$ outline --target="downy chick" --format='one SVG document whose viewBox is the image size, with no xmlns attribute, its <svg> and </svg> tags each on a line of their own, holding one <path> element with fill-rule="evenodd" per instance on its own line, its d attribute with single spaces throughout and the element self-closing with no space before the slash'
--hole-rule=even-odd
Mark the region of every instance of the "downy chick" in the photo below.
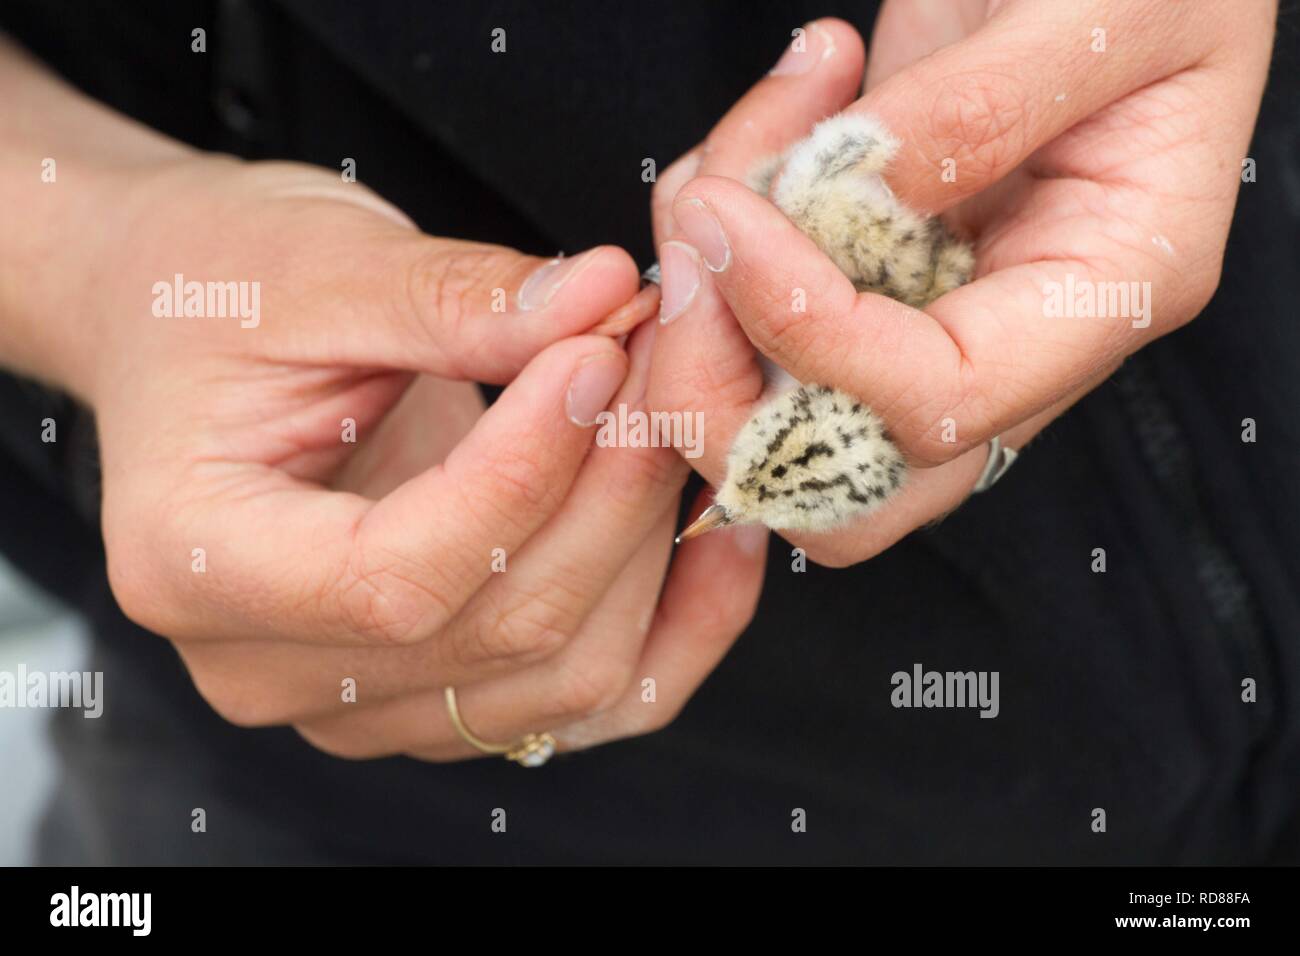
<svg viewBox="0 0 1300 956">
<path fill-rule="evenodd" d="M 879 120 L 860 114 L 841 114 L 817 124 L 812 133 L 785 153 L 761 162 L 751 179 L 751 187 L 766 196 L 837 265 L 859 291 L 883 294 L 919 309 L 969 280 L 975 263 L 969 246 L 952 236 L 938 219 L 920 215 L 898 202 L 881 177 L 899 145 Z M 902 487 L 907 464 L 888 436 L 880 419 L 862 401 L 829 386 L 799 383 L 788 373 L 764 359 L 767 384 L 759 410 L 738 433 L 729 452 L 727 474 L 711 505 L 677 540 L 684 540 L 725 525 L 760 522 L 775 530 L 828 531 L 872 511 Z"/>
</svg>

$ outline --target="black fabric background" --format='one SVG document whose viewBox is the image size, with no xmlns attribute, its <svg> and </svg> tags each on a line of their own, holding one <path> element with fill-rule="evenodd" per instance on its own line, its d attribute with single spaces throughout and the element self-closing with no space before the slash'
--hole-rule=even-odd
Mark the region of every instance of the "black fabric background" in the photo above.
<svg viewBox="0 0 1300 956">
<path fill-rule="evenodd" d="M 535 773 L 494 761 L 434 767 L 400 759 L 348 764 L 316 753 L 289 730 L 242 730 L 223 723 L 200 701 L 170 645 L 125 621 L 108 593 L 97 529 L 93 424 L 60 398 L 0 377 L 0 549 L 37 582 L 88 614 L 96 633 L 94 668 L 105 671 L 108 704 L 100 721 L 60 712 L 55 735 L 65 768 L 41 843 L 47 862 L 518 862 L 1197 863 L 1300 862 L 1300 521 L 1296 494 L 1300 462 L 1300 280 L 1300 115 L 1296 103 L 1298 14 L 1285 3 L 1274 70 L 1253 150 L 1259 181 L 1243 187 L 1220 293 L 1198 322 L 1149 348 L 1045 433 L 994 491 L 862 566 L 796 574 L 778 541 L 755 624 L 667 732 L 559 759 Z M 649 262 L 648 186 L 639 179 L 644 156 L 664 166 L 702 137 L 718 116 L 776 59 L 794 24 L 835 12 L 869 32 L 874 3 L 455 4 L 314 2 L 131 3 L 7 0 L 0 22 L 77 85 L 155 127 L 207 148 L 337 165 L 355 156 L 360 177 L 434 233 L 504 242 L 542 254 L 616 241 Z M 931 668 L 1001 671 L 1001 716 L 981 721 L 973 711 L 892 709 L 889 675 L 918 661 Z M 42 446 L 39 420 L 49 413 L 70 424 L 68 441 Z M 508 56 L 489 53 L 492 27 L 508 29 Z M 1259 680 L 1259 704 L 1240 703 L 1241 677 Z M 192 27 L 208 28 L 208 54 L 188 52 Z M 208 810 L 208 833 L 189 832 L 191 808 Z M 508 834 L 489 832 L 494 807 L 508 809 Z M 1108 833 L 1091 833 L 1091 808 L 1107 809 Z M 1108 574 L 1088 570 L 1094 547 L 1107 549 Z M 1242 418 L 1257 419 L 1259 442 L 1240 442 Z M 790 832 L 794 807 L 808 811 L 808 833 Z"/>
</svg>

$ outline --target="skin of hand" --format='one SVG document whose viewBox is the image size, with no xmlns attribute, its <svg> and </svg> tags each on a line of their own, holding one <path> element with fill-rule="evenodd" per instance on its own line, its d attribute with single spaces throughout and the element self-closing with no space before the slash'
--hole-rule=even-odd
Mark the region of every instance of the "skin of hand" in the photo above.
<svg viewBox="0 0 1300 956">
<path fill-rule="evenodd" d="M 0 44 L 0 96 L 16 107 L 0 118 L 0 200 L 24 229 L 5 231 L 0 278 L 0 350 L 12 368 L 70 390 L 96 412 L 103 474 L 103 531 L 113 592 L 129 618 L 174 642 L 202 695 L 224 718 L 244 726 L 291 724 L 322 751 L 355 758 L 403 754 L 444 761 L 478 754 L 454 733 L 441 689 L 456 684 L 463 715 L 480 738 L 506 741 L 547 729 L 569 750 L 652 730 L 669 722 L 748 622 L 761 584 L 766 534 L 719 541 L 668 566 L 679 495 L 689 469 L 671 449 L 593 447 L 595 416 L 612 402 L 643 409 L 655 323 L 637 330 L 625 351 L 609 337 L 581 334 L 637 293 L 637 269 L 624 251 L 607 246 L 555 263 L 503 248 L 428 237 L 375 194 L 326 171 L 288 163 L 249 163 L 192 152 L 79 97 L 8 45 Z M 247 327 L 235 318 L 154 315 L 155 284 L 185 281 L 259 283 L 260 319 Z M 485 412 L 472 381 L 510 384 Z M 57 157 L 58 180 L 40 181 L 41 156 Z M 657 683 L 653 702 L 642 699 L 646 678 Z"/>
<path fill-rule="evenodd" d="M 774 70 L 743 97 L 704 141 L 662 174 L 651 202 L 664 280 L 649 399 L 655 410 L 704 412 L 710 438 L 694 466 L 716 487 L 723 477 L 730 440 L 750 416 L 763 385 L 755 348 L 800 379 L 830 385 L 859 397 L 879 414 L 912 466 L 909 481 L 895 499 L 871 516 L 827 534 L 788 536 L 819 563 L 841 567 L 872 557 L 914 529 L 951 511 L 969 495 L 987 460 L 987 441 L 995 436 L 1019 450 L 1048 423 L 1113 372 L 1128 354 L 1196 317 L 1217 287 L 1228 230 L 1269 63 L 1276 7 L 1272 0 L 1250 0 L 1226 10 L 1210 0 L 965 0 L 886 0 L 877 23 L 862 96 L 863 44 L 854 29 L 838 19 L 812 22 Z M 885 180 L 897 197 L 916 210 L 938 215 L 975 246 L 975 280 L 919 310 L 855 289 L 831 262 L 770 203 L 742 185 L 758 161 L 802 138 L 817 120 L 840 111 L 864 111 L 882 119 L 903 145 Z M 1150 283 L 1146 317 L 1048 318 L 1047 294 L 1070 283 Z"/>
</svg>

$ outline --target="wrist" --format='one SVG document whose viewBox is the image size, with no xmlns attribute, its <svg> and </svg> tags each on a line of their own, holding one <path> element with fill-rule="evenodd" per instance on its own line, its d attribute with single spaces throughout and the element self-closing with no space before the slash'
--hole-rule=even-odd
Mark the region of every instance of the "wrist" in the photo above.
<svg viewBox="0 0 1300 956">
<path fill-rule="evenodd" d="M 66 390 L 80 398 L 88 398 L 105 305 L 104 280 L 106 264 L 122 254 L 123 234 L 118 231 L 132 185 L 156 169 L 196 155 L 193 150 L 127 119 L 77 93 L 10 42 L 0 36 L 0 99 L 8 104 L 0 117 L 0 208 L 5 209 L 5 228 L 0 229 L 0 365 Z"/>
</svg>

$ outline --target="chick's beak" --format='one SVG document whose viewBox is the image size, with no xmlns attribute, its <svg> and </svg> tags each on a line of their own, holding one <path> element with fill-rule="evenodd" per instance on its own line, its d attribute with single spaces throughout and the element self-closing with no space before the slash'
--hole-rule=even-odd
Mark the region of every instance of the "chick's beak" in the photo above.
<svg viewBox="0 0 1300 956">
<path fill-rule="evenodd" d="M 675 540 L 678 544 L 733 523 L 734 519 L 730 513 L 721 505 L 715 503 L 704 510 L 697 519 L 679 534 Z"/>
</svg>

